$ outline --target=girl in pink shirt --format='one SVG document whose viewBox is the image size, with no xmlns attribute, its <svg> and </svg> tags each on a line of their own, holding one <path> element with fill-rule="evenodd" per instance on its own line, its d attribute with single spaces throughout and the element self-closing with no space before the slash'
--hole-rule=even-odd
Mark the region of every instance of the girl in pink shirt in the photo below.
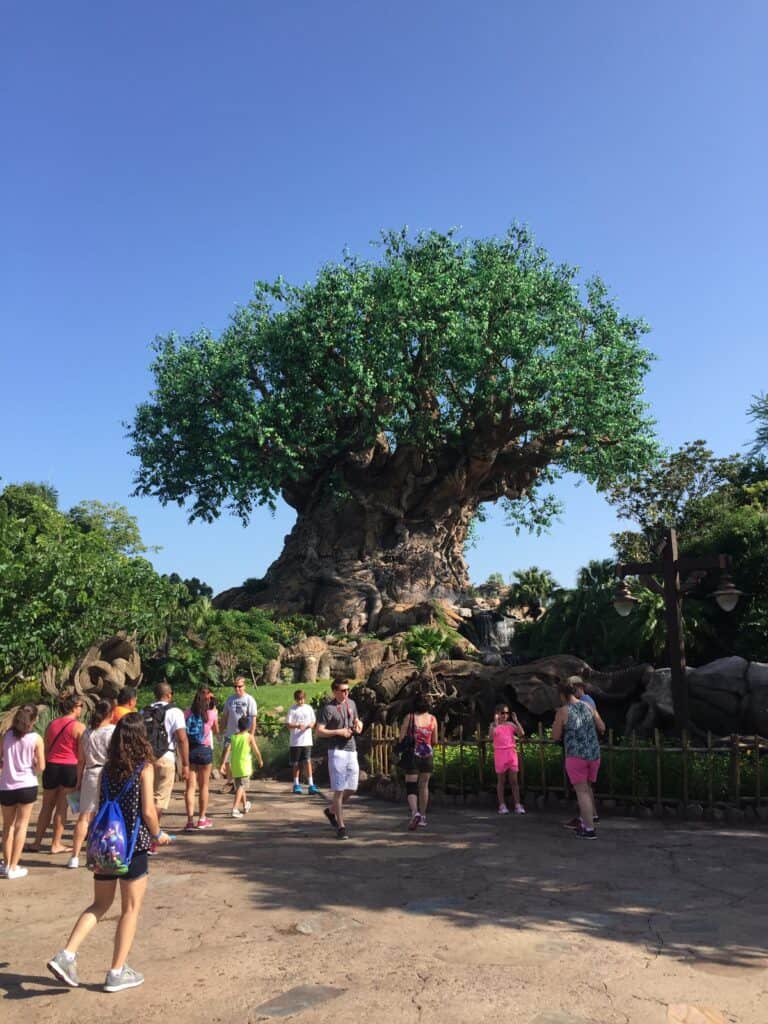
<svg viewBox="0 0 768 1024">
<path fill-rule="evenodd" d="M 505 801 L 505 785 L 508 777 L 514 803 L 514 814 L 524 814 L 525 811 L 520 801 L 520 793 L 518 781 L 518 757 L 516 749 L 516 736 L 524 737 L 525 733 L 515 713 L 510 711 L 509 705 L 501 704 L 495 709 L 494 721 L 490 728 L 489 737 L 493 745 L 495 768 L 497 776 L 497 794 L 499 805 L 498 813 L 504 815 L 510 813 Z"/>
<path fill-rule="evenodd" d="M 0 804 L 2 808 L 4 864 L 2 870 L 3 877 L 13 880 L 27 875 L 27 869 L 18 866 L 25 841 L 32 808 L 38 792 L 37 773 L 45 769 L 45 761 L 43 740 L 34 730 L 34 724 L 37 718 L 37 708 L 32 705 L 24 705 L 16 711 L 11 726 L 3 737 L 0 759 Z"/>
</svg>

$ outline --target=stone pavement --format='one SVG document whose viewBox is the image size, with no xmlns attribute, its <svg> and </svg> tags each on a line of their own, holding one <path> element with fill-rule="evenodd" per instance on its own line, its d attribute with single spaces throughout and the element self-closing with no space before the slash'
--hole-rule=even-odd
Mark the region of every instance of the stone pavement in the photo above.
<svg viewBox="0 0 768 1024">
<path fill-rule="evenodd" d="M 64 857 L 28 856 L 29 878 L 0 884 L 0 1017 L 5 1024 L 88 1024 L 135 1019 L 152 1024 L 171 1015 L 190 1023 L 295 1019 L 300 1024 L 379 1022 L 553 1024 L 766 1024 L 768 1020 L 768 830 L 616 818 L 603 822 L 598 842 L 578 841 L 551 813 L 501 818 L 488 809 L 434 809 L 427 831 L 407 832 L 405 807 L 361 798 L 349 806 L 349 842 L 338 842 L 321 813 L 322 800 L 291 795 L 285 785 L 257 783 L 252 814 L 237 822 L 226 817 L 227 798 L 214 797 L 214 830 L 184 836 L 180 796 L 176 796 L 166 823 L 179 839 L 152 861 L 149 889 L 130 963 L 147 976 L 143 987 L 110 996 L 100 992 L 117 914 L 114 909 L 80 953 L 81 989 L 63 989 L 44 971 L 45 960 L 62 944 L 77 913 L 90 899 L 91 881 L 87 870 L 67 871 Z"/>
</svg>

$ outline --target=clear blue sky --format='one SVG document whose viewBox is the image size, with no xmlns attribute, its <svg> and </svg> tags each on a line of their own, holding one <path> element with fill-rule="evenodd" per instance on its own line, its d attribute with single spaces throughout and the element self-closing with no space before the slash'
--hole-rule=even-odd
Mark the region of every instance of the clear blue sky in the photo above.
<svg viewBox="0 0 768 1024">
<path fill-rule="evenodd" d="M 603 276 L 626 313 L 644 316 L 654 329 L 647 342 L 659 358 L 648 381 L 648 398 L 665 444 L 704 437 L 720 455 L 739 449 L 754 433 L 745 413 L 752 394 L 768 388 L 766 329 L 766 163 L 768 6 L 760 0 L 647 0 L 643 3 L 426 0 L 406 3 L 210 2 L 60 3 L 4 4 L 0 52 L 2 158 L 0 162 L 0 475 L 5 481 L 46 480 L 58 487 L 64 508 L 86 497 L 124 503 L 138 517 L 146 543 L 161 545 L 157 568 L 206 579 L 217 589 L 263 574 L 293 522 L 288 510 L 259 513 L 247 529 L 226 516 L 213 525 L 188 526 L 182 510 L 130 497 L 134 471 L 123 426 L 151 388 L 149 344 L 156 333 L 221 327 L 260 276 L 305 281 L 346 246 L 362 253 L 381 228 L 458 228 L 472 237 L 501 233 L 513 219 L 526 222 L 553 256 Z M 473 580 L 538 563 L 569 585 L 579 564 L 610 553 L 611 511 L 588 487 L 564 486 L 566 518 L 545 538 L 517 537 L 493 514 L 469 559 Z"/>
</svg>

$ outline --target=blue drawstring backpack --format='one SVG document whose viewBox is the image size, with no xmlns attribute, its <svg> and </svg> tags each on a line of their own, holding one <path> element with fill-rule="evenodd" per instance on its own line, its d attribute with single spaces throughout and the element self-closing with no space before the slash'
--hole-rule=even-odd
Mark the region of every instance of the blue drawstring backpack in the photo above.
<svg viewBox="0 0 768 1024">
<path fill-rule="evenodd" d="M 190 714 L 186 722 L 186 728 L 188 737 L 193 746 L 202 745 L 204 740 L 205 723 L 201 717 L 195 714 Z"/>
<path fill-rule="evenodd" d="M 137 814 L 133 829 L 128 837 L 125 819 L 119 802 L 136 782 L 145 764 L 141 763 L 124 784 L 115 798 L 110 798 L 106 772 L 102 773 L 101 785 L 102 793 L 102 802 L 88 833 L 86 859 L 87 867 L 95 873 L 119 877 L 128 873 L 135 848 L 141 821 L 141 813 Z"/>
</svg>

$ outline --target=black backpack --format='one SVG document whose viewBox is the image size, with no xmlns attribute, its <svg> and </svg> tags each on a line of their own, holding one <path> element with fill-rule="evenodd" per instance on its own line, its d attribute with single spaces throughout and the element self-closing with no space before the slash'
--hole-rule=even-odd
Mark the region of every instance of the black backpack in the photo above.
<svg viewBox="0 0 768 1024">
<path fill-rule="evenodd" d="M 173 706 L 170 702 L 166 704 L 157 704 L 146 707 L 141 711 L 142 718 L 145 725 L 148 740 L 152 748 L 156 761 L 164 756 L 171 748 L 165 724 L 165 717 L 168 710 Z"/>
</svg>

